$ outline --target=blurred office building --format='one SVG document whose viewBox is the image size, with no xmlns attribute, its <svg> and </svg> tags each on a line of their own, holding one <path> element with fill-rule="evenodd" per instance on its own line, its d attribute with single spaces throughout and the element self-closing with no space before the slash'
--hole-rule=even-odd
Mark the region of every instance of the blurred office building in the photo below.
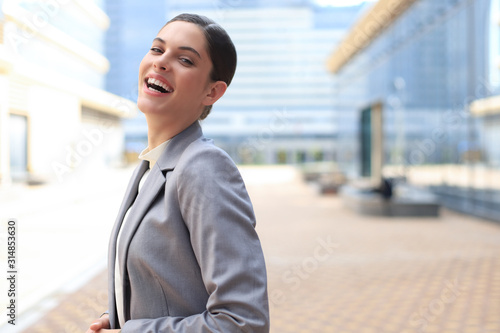
<svg viewBox="0 0 500 333">
<path fill-rule="evenodd" d="M 113 21 L 109 34 L 113 33 L 113 40 L 109 41 L 108 46 L 118 44 L 123 48 L 110 47 L 108 56 L 112 61 L 108 89 L 114 93 L 132 99 L 137 86 L 137 69 L 143 56 L 149 49 L 152 39 L 167 20 L 182 12 L 193 12 L 211 17 L 226 29 L 234 42 L 238 53 L 238 65 L 235 76 L 225 96 L 215 104 L 212 112 L 202 124 L 206 136 L 213 139 L 239 163 L 296 163 L 308 161 L 334 160 L 336 152 L 337 122 L 333 108 L 334 102 L 333 83 L 334 79 L 325 68 L 325 63 L 329 55 L 362 10 L 362 5 L 343 7 L 321 7 L 313 1 L 284 0 L 278 1 L 258 1 L 236 0 L 205 1 L 197 0 L 146 2 L 141 8 L 129 1 L 107 0 L 109 17 L 119 17 L 115 27 Z M 139 152 L 147 145 L 145 119 L 141 118 L 127 123 L 127 148 Z"/>
<path fill-rule="evenodd" d="M 121 123 L 121 118 L 133 116 L 136 112 L 135 104 L 123 98 L 105 91 L 105 77 L 110 65 L 104 54 L 104 37 L 109 24 L 109 18 L 103 10 L 101 1 L 70 1 L 56 0 L 48 1 L 0 0 L 0 180 L 2 184 L 17 180 L 36 182 L 49 180 L 62 181 L 79 170 L 116 164 L 122 160 L 124 135 Z"/>
<path fill-rule="evenodd" d="M 339 145 L 339 159 L 342 169 L 354 176 L 373 177 L 374 172 L 390 177 L 403 177 L 413 184 L 431 187 L 445 205 L 469 213 L 498 220 L 500 203 L 500 99 L 499 40 L 500 8 L 498 0 L 380 0 L 351 27 L 349 32 L 329 58 L 328 67 L 335 79 L 333 99 L 335 103 Z"/>
<path fill-rule="evenodd" d="M 145 54 L 150 50 L 153 39 L 164 24 L 166 23 L 167 11 L 166 1 L 150 0 L 144 0 L 140 1 L 132 0 L 103 0 L 105 6 L 105 10 L 110 20 L 110 24 L 105 37 L 105 54 L 110 63 L 110 67 L 107 75 L 106 86 L 106 90 L 114 94 L 136 101 L 138 90 L 138 71 L 140 63 Z M 138 127 L 143 133 L 146 128 L 141 125 Z"/>
</svg>

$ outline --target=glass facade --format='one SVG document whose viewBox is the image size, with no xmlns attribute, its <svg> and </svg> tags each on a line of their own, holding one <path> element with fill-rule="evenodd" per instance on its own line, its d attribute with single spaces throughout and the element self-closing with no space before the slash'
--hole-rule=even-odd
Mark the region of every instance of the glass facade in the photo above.
<svg viewBox="0 0 500 333">
<path fill-rule="evenodd" d="M 481 182 L 484 175 L 481 170 L 494 170 L 499 168 L 498 131 L 487 130 L 498 124 L 498 116 L 474 117 L 469 110 L 471 102 L 493 95 L 498 91 L 498 82 L 493 82 L 498 75 L 498 22 L 491 19 L 498 16 L 498 1 L 484 0 L 445 0 L 441 1 L 419 0 L 365 49 L 355 56 L 335 75 L 334 98 L 339 132 L 338 157 L 343 169 L 352 176 L 359 176 L 362 172 L 360 135 L 362 111 L 375 103 L 383 104 L 384 159 L 386 170 L 399 170 L 397 176 L 407 176 L 422 185 L 432 186 L 449 205 L 464 206 L 463 201 L 468 202 L 469 210 L 488 217 L 492 214 L 479 204 L 477 198 L 492 190 L 500 190 L 497 184 Z M 462 189 L 465 197 L 450 199 L 447 193 Z"/>
<path fill-rule="evenodd" d="M 145 36 L 154 36 L 161 25 L 144 23 L 144 17 L 150 22 L 164 22 L 166 17 L 170 18 L 181 12 L 194 12 L 208 16 L 218 22 L 227 30 L 234 42 L 238 53 L 238 67 L 231 85 L 223 98 L 215 104 L 213 112 L 203 123 L 205 134 L 212 138 L 238 162 L 274 163 L 286 156 L 285 161 L 291 163 L 297 161 L 296 156 L 305 156 L 305 160 L 320 156 L 332 159 L 336 127 L 333 111 L 333 79 L 325 69 L 325 61 L 334 44 L 338 42 L 355 19 L 362 7 L 321 8 L 308 1 L 249 1 L 243 0 L 205 1 L 170 1 L 138 6 L 131 3 L 108 0 L 108 12 L 112 20 L 107 46 L 117 42 L 116 31 L 127 29 L 135 38 L 125 39 L 119 35 L 120 44 L 131 46 L 115 56 L 108 52 L 111 63 L 111 70 L 108 76 L 108 90 L 123 96 L 137 87 L 137 68 L 150 42 Z M 146 139 L 145 119 L 141 118 L 129 124 L 129 138 L 132 146 L 141 146 L 132 143 Z M 115 13 L 123 22 L 117 22 L 113 31 Z M 125 20 L 131 27 L 122 27 Z M 144 41 L 147 45 L 137 52 Z M 317 149 L 323 153 L 316 154 Z"/>
<path fill-rule="evenodd" d="M 44 39 L 37 37 L 32 37 L 29 43 L 20 43 L 16 54 L 21 58 L 26 60 L 33 64 L 66 76 L 74 78 L 91 86 L 102 89 L 105 83 L 105 77 L 101 71 L 96 69 L 94 66 L 83 59 L 75 56 L 70 52 L 60 50 L 47 43 Z M 33 54 L 37 55 L 35 58 Z"/>
<path fill-rule="evenodd" d="M 104 27 L 97 23 L 92 14 L 73 1 L 69 2 L 48 2 L 24 0 L 7 2 L 2 5 L 9 15 L 19 22 L 15 24 L 7 23 L 4 28 L 4 42 L 16 58 L 41 67 L 61 74 L 65 76 L 74 78 L 99 89 L 104 88 L 108 62 L 104 57 Z"/>
<path fill-rule="evenodd" d="M 167 15 L 166 1 L 145 0 L 140 2 L 131 0 L 105 0 L 105 10 L 110 18 L 111 23 L 106 35 L 106 56 L 110 62 L 110 68 L 106 80 L 106 90 L 112 93 L 133 101 L 137 101 L 138 89 L 138 71 L 141 60 L 150 49 L 153 38 L 165 23 Z M 147 126 L 143 114 L 139 112 L 136 118 L 124 121 L 124 127 L 126 135 L 126 152 L 139 154 L 145 148 Z"/>
<path fill-rule="evenodd" d="M 135 101 L 137 98 L 138 76 L 139 65 L 143 57 L 149 50 L 153 39 L 164 24 L 167 16 L 166 9 L 166 1 L 145 0 L 141 1 L 125 0 L 105 0 L 105 7 L 106 12 L 110 18 L 111 23 L 106 35 L 106 56 L 110 62 L 110 69 L 107 75 L 106 89 L 110 92 Z"/>
<path fill-rule="evenodd" d="M 25 9 L 33 14 L 33 24 L 40 23 L 46 18 L 49 23 L 56 28 L 64 32 L 85 45 L 102 54 L 104 53 L 104 35 L 99 27 L 94 23 L 89 15 L 82 15 L 82 10 L 79 6 L 70 3 L 66 4 L 63 1 L 60 5 L 57 1 L 51 2 L 29 1 L 19 1 L 19 6 Z"/>
<path fill-rule="evenodd" d="M 228 3 L 219 9 L 209 9 L 199 12 L 217 21 L 227 30 L 234 42 L 238 53 L 238 66 L 232 83 L 225 95 L 214 107 L 214 111 L 204 122 L 205 133 L 216 140 L 237 162 L 252 163 L 296 163 L 315 160 L 319 157 L 326 160 L 334 160 L 334 142 L 337 130 L 332 107 L 334 102 L 332 89 L 333 79 L 325 69 L 325 60 L 332 49 L 331 43 L 337 43 L 342 37 L 358 12 L 359 7 L 344 8 L 330 11 L 331 25 L 325 18 L 323 10 L 305 2 L 271 4 L 262 2 L 254 3 L 242 1 L 236 7 Z M 276 113 L 283 115 L 276 122 Z M 187 9 L 177 8 L 178 13 Z M 228 125 L 222 125 L 219 121 L 223 121 Z M 343 20 L 334 20 L 339 16 Z"/>
</svg>

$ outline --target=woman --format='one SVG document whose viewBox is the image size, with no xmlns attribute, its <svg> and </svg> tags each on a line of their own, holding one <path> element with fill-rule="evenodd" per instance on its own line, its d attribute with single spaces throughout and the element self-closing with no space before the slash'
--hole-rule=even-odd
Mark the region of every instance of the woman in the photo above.
<svg viewBox="0 0 500 333">
<path fill-rule="evenodd" d="M 269 318 L 265 264 L 259 240 L 255 231 L 255 219 L 252 206 L 239 172 L 226 153 L 214 146 L 212 141 L 204 138 L 198 120 L 205 118 L 213 105 L 225 92 L 232 79 L 236 66 L 236 51 L 230 38 L 221 27 L 206 17 L 190 14 L 181 14 L 170 21 L 161 29 L 140 65 L 138 107 L 146 116 L 148 127 L 148 147 L 139 155 L 142 161 L 133 174 L 112 233 L 109 248 L 109 310 L 91 325 L 87 332 L 188 332 L 269 332 Z"/>
</svg>

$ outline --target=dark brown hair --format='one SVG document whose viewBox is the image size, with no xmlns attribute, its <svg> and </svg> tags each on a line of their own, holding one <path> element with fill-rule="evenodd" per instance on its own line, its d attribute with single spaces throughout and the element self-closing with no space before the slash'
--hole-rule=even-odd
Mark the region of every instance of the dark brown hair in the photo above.
<svg viewBox="0 0 500 333">
<path fill-rule="evenodd" d="M 210 75 L 210 79 L 213 81 L 223 81 L 229 86 L 235 73 L 237 62 L 237 56 L 235 47 L 231 39 L 225 30 L 218 24 L 212 20 L 204 16 L 195 14 L 184 13 L 179 15 L 168 21 L 166 25 L 172 22 L 181 21 L 192 23 L 200 27 L 204 33 L 207 42 L 208 52 L 213 66 Z M 207 117 L 211 110 L 212 106 L 210 105 L 205 108 L 200 118 L 201 121 Z"/>
</svg>

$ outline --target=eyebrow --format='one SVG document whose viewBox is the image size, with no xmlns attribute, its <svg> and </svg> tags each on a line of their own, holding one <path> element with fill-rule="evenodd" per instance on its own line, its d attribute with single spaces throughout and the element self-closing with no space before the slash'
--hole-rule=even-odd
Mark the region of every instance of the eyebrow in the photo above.
<svg viewBox="0 0 500 333">
<path fill-rule="evenodd" d="M 179 49 L 189 51 L 195 54 L 196 55 L 201 59 L 202 58 L 199 52 L 194 49 L 194 48 L 187 46 L 180 46 Z M 165 40 L 159 37 L 157 37 L 152 41 L 157 41 L 163 44 L 166 44 Z"/>
</svg>

